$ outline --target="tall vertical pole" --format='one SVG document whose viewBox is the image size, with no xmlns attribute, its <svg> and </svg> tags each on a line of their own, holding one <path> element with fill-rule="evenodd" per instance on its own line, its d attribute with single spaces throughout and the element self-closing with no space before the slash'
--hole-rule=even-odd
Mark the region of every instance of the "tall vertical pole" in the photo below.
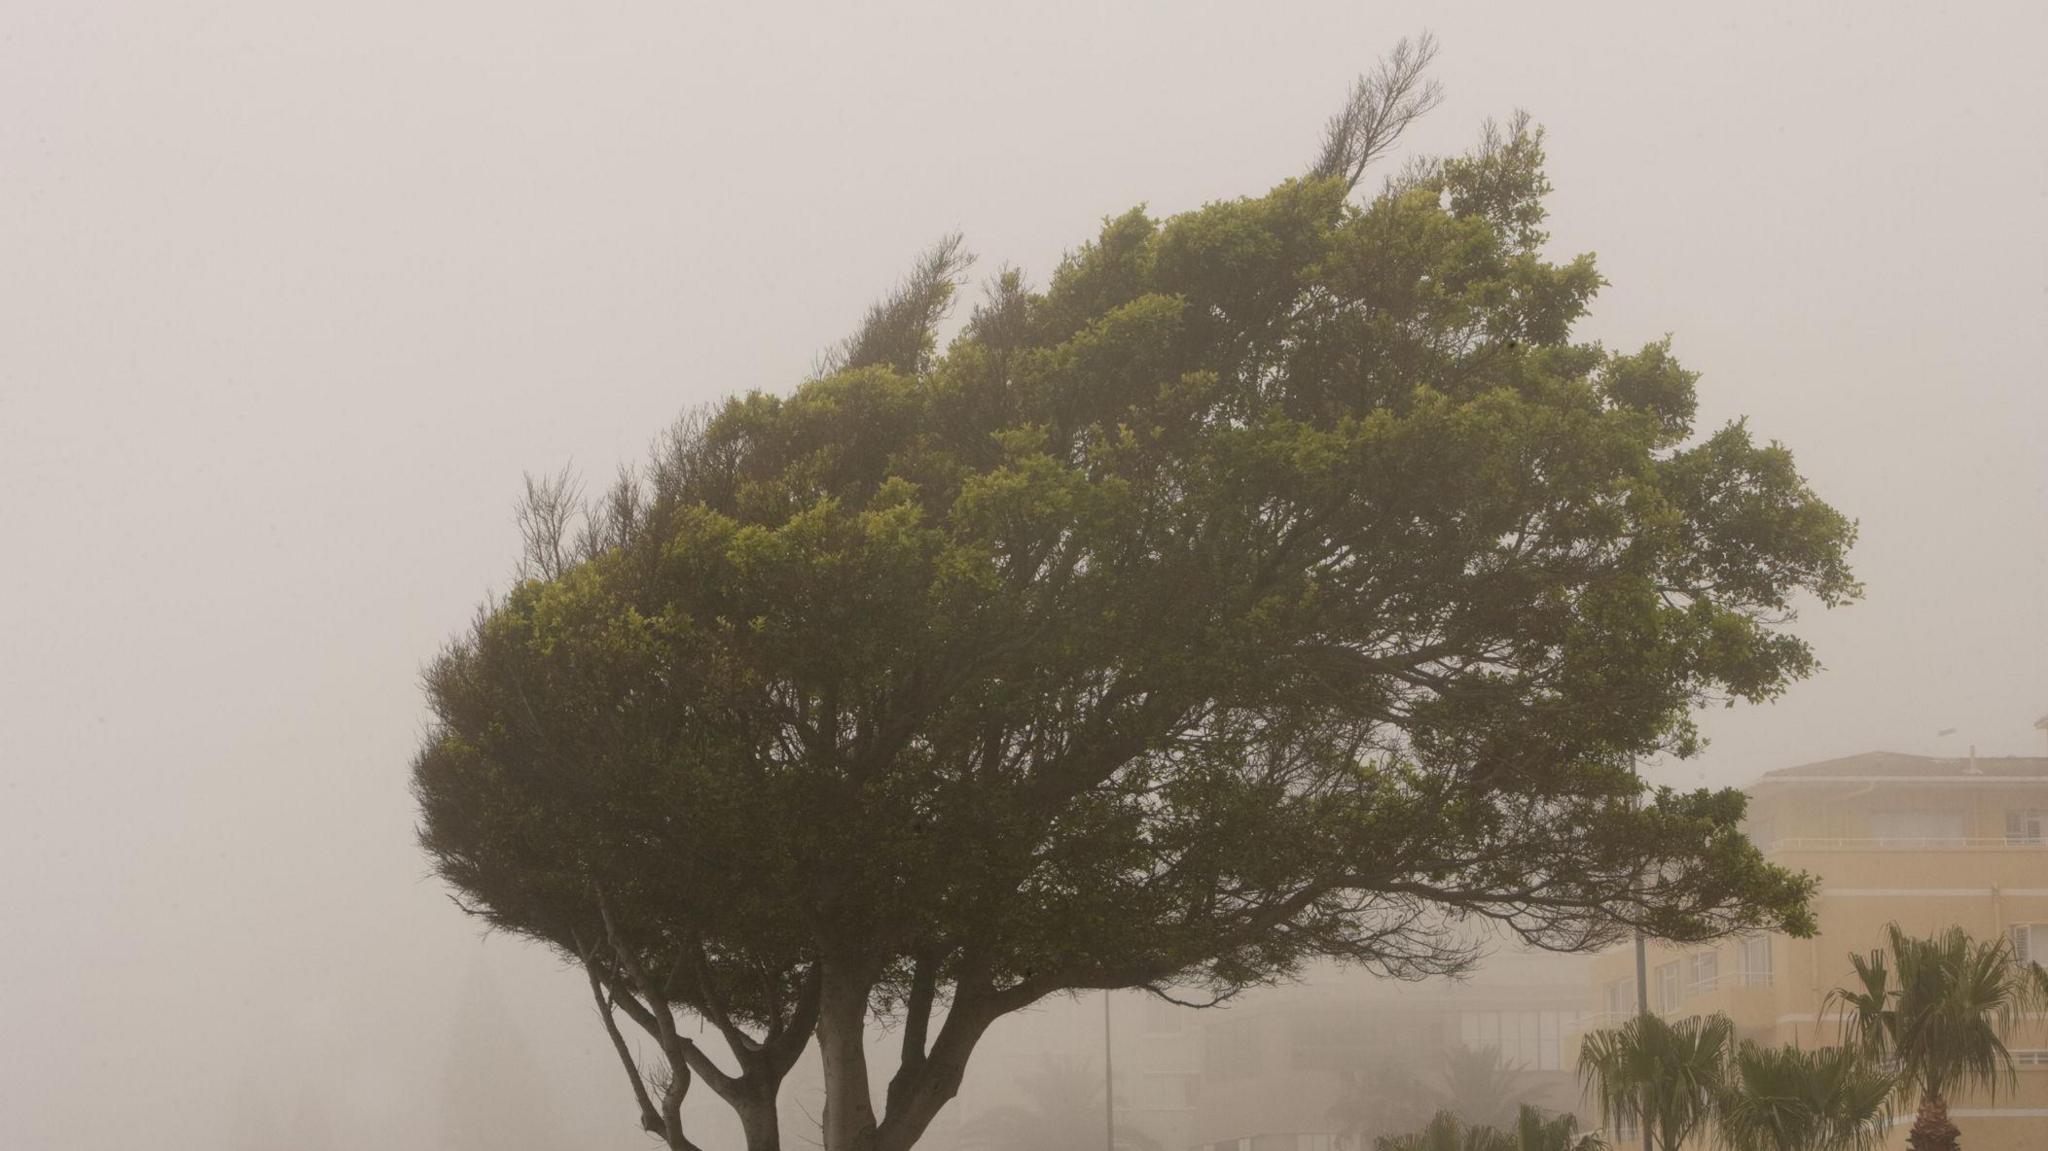
<svg viewBox="0 0 2048 1151">
<path fill-rule="evenodd" d="M 1105 1075 L 1105 1128 L 1106 1136 L 1105 1151 L 1115 1151 L 1116 1146 L 1113 1065 L 1110 992 L 1105 989 L 1103 997 Z"/>
<path fill-rule="evenodd" d="M 1645 937 L 1639 928 L 1634 935 L 1635 964 L 1639 1021 L 1650 1014 L 1647 982 L 1647 962 Z M 1646 1108 L 1640 1118 L 1643 1151 L 1653 1151 L 1650 1117 Z M 1633 755 L 1631 761 L 1631 775 L 1639 777 L 1639 764 Z M 1640 792 L 1633 801 L 1640 804 Z"/>
<path fill-rule="evenodd" d="M 1647 987 L 1647 967 L 1645 938 L 1639 929 L 1634 938 L 1636 979 L 1639 1017 L 1646 1017 L 1650 1014 Z M 1650 1117 L 1646 1112 L 1641 1118 L 1643 1151 L 1653 1151 Z"/>
</svg>

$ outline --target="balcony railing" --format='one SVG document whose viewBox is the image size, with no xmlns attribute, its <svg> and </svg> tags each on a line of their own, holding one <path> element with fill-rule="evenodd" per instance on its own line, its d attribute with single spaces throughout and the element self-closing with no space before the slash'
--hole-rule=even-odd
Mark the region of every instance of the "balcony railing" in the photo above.
<svg viewBox="0 0 2048 1151">
<path fill-rule="evenodd" d="M 1774 982 L 1774 973 L 1770 971 L 1736 971 L 1719 975 L 1713 978 L 1687 982 L 1684 987 L 1688 996 L 1706 994 L 1722 987 L 1738 987 L 1771 986 Z"/>
<path fill-rule="evenodd" d="M 1972 850 L 2041 850 L 2048 847 L 2048 839 L 1996 836 L 1992 837 L 1869 837 L 1851 838 L 1785 837 L 1774 840 L 1765 846 L 1766 851 Z"/>
</svg>

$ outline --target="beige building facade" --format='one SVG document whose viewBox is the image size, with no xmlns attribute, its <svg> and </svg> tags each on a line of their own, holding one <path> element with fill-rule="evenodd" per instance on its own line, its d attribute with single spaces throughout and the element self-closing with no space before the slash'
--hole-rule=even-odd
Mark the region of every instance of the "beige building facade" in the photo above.
<svg viewBox="0 0 2048 1151">
<path fill-rule="evenodd" d="M 1649 1006 L 1669 1016 L 1726 1012 L 1745 1039 L 1816 1047 L 1835 1043 L 1841 1021 L 1821 1012 L 1826 994 L 1854 978 L 1849 955 L 1878 948 L 1888 922 L 1920 936 L 1958 925 L 1979 939 L 2006 936 L 2035 960 L 2048 961 L 2048 758 L 1944 759 L 1876 752 L 1771 772 L 1750 789 L 1749 833 L 1773 862 L 1818 876 L 1818 933 L 1808 940 L 1770 934 L 1698 947 L 1650 946 L 1647 965 Z M 1972 1151 L 2048 1151 L 2048 1021 L 2036 1018 L 2023 1022 L 2007 1041 L 2018 1068 L 2014 1089 L 1952 1101 L 1952 1115 Z M 1636 1012 L 1634 949 L 1623 947 L 1596 959 L 1594 1025 L 1609 1025 Z M 1910 1113 L 1893 1130 L 1894 1143 L 1903 1148 Z"/>
</svg>

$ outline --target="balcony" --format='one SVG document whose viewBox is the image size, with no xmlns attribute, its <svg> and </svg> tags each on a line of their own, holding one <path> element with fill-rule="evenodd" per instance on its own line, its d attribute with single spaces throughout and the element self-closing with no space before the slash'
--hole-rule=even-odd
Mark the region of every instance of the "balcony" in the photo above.
<svg viewBox="0 0 2048 1151">
<path fill-rule="evenodd" d="M 1657 1014 L 1676 1019 L 1719 1012 L 1730 1015 L 1742 1026 L 1757 1026 L 1776 1015 L 1772 989 L 1776 984 L 1774 973 L 1769 971 L 1747 972 L 1737 971 L 1704 980 L 1686 982 L 1679 1002 L 1666 1007 L 1659 1007 L 1653 995 L 1652 1010 Z M 1637 1011 L 1632 1008 L 1581 1013 L 1575 1032 L 1579 1035 L 1597 1029 L 1613 1028 L 1636 1016 Z"/>
<path fill-rule="evenodd" d="M 2048 838 L 1998 836 L 1994 837 L 1872 837 L 1850 838 L 1786 837 L 1773 840 L 1762 849 L 1767 852 L 1844 851 L 2039 851 L 2048 848 Z"/>
<path fill-rule="evenodd" d="M 2040 889 L 2048 872 L 2048 843 L 2013 837 L 1864 837 L 1848 838 L 1786 837 L 1772 840 L 1764 850 L 1774 863 L 1819 875 L 1823 892 L 1853 889 L 1864 895 L 1906 896 L 1921 891 L 1951 895 L 1978 894 L 1989 896 L 1999 891 Z"/>
</svg>

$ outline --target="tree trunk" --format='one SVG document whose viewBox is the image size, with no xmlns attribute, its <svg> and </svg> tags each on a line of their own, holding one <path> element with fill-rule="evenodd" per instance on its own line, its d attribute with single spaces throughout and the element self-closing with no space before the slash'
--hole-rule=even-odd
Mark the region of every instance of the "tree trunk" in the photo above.
<svg viewBox="0 0 2048 1151">
<path fill-rule="evenodd" d="M 864 1028 L 871 982 L 849 967 L 827 962 L 821 968 L 820 1005 L 817 1032 L 823 1070 L 825 1097 L 821 1130 L 824 1151 L 873 1151 L 876 1123 L 864 1050 Z"/>
<path fill-rule="evenodd" d="M 765 1099 L 757 1099 L 735 1108 L 743 1130 L 746 1151 L 780 1151 L 779 1118 L 775 1103 L 775 1092 L 770 1090 Z"/>
<path fill-rule="evenodd" d="M 1944 1097 L 1930 1092 L 1922 1095 L 1914 1123 L 1907 1141 L 1909 1151 L 1960 1151 L 1959 1131 L 1949 1119 L 1948 1104 Z"/>
</svg>

